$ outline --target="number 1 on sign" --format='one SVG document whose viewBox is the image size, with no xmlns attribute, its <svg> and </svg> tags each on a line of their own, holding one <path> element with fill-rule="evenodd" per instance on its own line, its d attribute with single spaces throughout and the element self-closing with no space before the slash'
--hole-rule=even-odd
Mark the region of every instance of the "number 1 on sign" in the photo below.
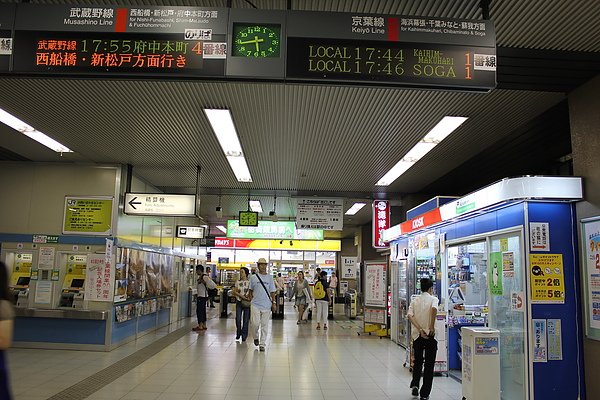
<svg viewBox="0 0 600 400">
<path fill-rule="evenodd" d="M 465 79 L 470 80 L 472 79 L 471 72 L 471 66 L 472 68 L 470 53 L 465 53 L 466 58 L 465 67 L 466 74 Z"/>
</svg>

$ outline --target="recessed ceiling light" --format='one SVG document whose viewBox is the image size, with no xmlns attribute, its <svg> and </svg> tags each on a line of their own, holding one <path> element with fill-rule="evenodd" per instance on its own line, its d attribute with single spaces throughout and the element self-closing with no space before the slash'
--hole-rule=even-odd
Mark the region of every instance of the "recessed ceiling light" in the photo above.
<svg viewBox="0 0 600 400">
<path fill-rule="evenodd" d="M 378 186 L 387 186 L 392 183 L 405 172 L 462 124 L 469 117 L 462 117 L 446 116 L 428 133 L 399 161 L 375 184 Z"/>
<path fill-rule="evenodd" d="M 252 211 L 262 213 L 263 211 L 260 201 L 254 200 L 250 200 L 249 203 L 250 208 Z"/>
<path fill-rule="evenodd" d="M 238 181 L 243 182 L 253 182 L 244 156 L 236 129 L 231 116 L 230 110 L 226 109 L 204 109 L 206 115 L 226 157 Z"/>
<path fill-rule="evenodd" d="M 19 132 L 56 152 L 61 153 L 72 152 L 72 150 L 29 125 L 11 114 L 0 108 L 0 121 Z"/>
<path fill-rule="evenodd" d="M 365 203 L 359 202 L 355 202 L 345 213 L 347 215 L 354 215 L 367 204 Z"/>
<path fill-rule="evenodd" d="M 217 228 L 217 229 L 224 233 L 227 233 L 227 229 L 222 225 L 219 225 L 215 227 Z"/>
</svg>

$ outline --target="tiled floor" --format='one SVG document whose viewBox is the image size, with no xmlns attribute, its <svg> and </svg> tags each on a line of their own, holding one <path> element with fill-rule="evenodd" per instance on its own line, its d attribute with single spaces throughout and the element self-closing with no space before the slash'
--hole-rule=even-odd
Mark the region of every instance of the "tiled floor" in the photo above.
<svg viewBox="0 0 600 400">
<path fill-rule="evenodd" d="M 291 307 L 286 307 L 287 319 L 272 321 L 266 352 L 259 352 L 250 339 L 244 344 L 235 341 L 235 323 L 233 319 L 211 319 L 208 324 L 210 330 L 199 334 L 191 332 L 124 375 L 93 394 L 88 399 L 169 400 L 292 400 L 413 399 L 409 392 L 410 373 L 404 366 L 405 351 L 389 340 L 366 335 L 357 335 L 361 327 L 359 320 L 349 321 L 341 318 L 331 322 L 329 331 L 317 331 L 314 324 L 296 325 Z M 13 391 L 17 400 L 46 399 L 123 358 L 148 344 L 157 336 L 165 335 L 168 331 L 162 330 L 108 353 L 72 351 L 13 349 L 8 352 Z M 435 377 L 431 400 L 462 399 L 460 384 L 448 377 Z"/>
</svg>

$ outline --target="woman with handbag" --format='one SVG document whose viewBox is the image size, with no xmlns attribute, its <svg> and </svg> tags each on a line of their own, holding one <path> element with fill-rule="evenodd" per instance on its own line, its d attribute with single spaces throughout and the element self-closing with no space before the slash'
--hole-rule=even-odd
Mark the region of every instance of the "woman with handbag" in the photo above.
<svg viewBox="0 0 600 400">
<path fill-rule="evenodd" d="M 307 305 L 307 298 L 305 294 L 305 290 L 309 288 L 307 280 L 304 277 L 304 272 L 300 270 L 297 274 L 297 279 L 294 285 L 293 289 L 293 293 L 295 297 L 295 303 L 298 313 L 298 317 L 297 324 L 305 323 L 308 320 L 303 320 L 303 314 Z"/>
<path fill-rule="evenodd" d="M 242 339 L 242 343 L 246 341 L 248 335 L 250 315 L 251 313 L 251 299 L 249 295 L 249 269 L 241 266 L 239 279 L 235 283 L 235 285 L 232 291 L 236 298 L 236 340 Z"/>
</svg>

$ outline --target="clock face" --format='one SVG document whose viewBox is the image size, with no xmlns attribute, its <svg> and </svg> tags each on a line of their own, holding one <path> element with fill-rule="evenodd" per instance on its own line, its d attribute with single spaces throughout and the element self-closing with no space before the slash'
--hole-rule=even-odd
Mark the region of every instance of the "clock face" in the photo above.
<svg viewBox="0 0 600 400">
<path fill-rule="evenodd" d="M 240 211 L 239 214 L 239 226 L 258 226 L 258 214 L 257 212 L 247 211 Z"/>
<path fill-rule="evenodd" d="M 236 56 L 254 58 L 259 58 L 280 57 L 280 37 L 281 29 L 280 25 L 239 24 L 234 24 L 233 29 L 233 38 L 232 55 Z"/>
</svg>

